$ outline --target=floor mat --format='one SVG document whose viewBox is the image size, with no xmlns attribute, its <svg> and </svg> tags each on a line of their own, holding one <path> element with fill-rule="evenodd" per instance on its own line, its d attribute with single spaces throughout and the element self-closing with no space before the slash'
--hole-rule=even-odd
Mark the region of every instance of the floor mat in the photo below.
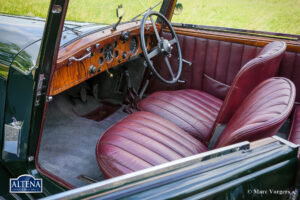
<svg viewBox="0 0 300 200">
<path fill-rule="evenodd" d="M 102 121 L 98 122 L 76 115 L 74 111 L 74 103 L 67 95 L 58 95 L 53 102 L 50 103 L 47 110 L 45 124 L 40 147 L 39 156 L 39 163 L 42 168 L 65 180 L 76 187 L 88 184 L 89 183 L 77 178 L 81 175 L 84 175 L 98 181 L 103 179 L 103 176 L 97 164 L 95 156 L 95 151 L 96 143 L 103 132 L 112 125 L 126 116 L 127 114 L 123 112 L 121 108 Z"/>
<path fill-rule="evenodd" d="M 120 109 L 121 106 L 118 105 L 106 104 L 103 103 L 99 105 L 97 109 L 85 115 L 82 116 L 85 117 L 89 119 L 97 121 L 101 121 L 105 119 L 113 113 Z"/>
</svg>

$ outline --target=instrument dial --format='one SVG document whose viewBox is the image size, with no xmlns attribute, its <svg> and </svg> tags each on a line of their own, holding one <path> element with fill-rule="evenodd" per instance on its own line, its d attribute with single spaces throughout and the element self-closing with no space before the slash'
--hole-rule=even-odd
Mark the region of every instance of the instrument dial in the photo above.
<svg viewBox="0 0 300 200">
<path fill-rule="evenodd" d="M 136 52 L 138 48 L 138 41 L 136 37 L 132 37 L 130 41 L 130 50 L 132 53 L 136 53 Z"/>
<path fill-rule="evenodd" d="M 104 52 L 104 59 L 107 61 L 111 61 L 113 57 L 113 49 L 111 44 L 109 44 L 105 47 Z"/>
</svg>

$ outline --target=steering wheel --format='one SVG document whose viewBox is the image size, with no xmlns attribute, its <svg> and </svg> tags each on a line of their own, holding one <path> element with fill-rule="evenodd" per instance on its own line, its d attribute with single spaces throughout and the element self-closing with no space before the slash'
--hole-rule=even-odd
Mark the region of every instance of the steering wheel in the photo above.
<svg viewBox="0 0 300 200">
<path fill-rule="evenodd" d="M 176 34 L 171 24 L 165 16 L 160 13 L 155 11 L 150 11 L 152 12 L 147 12 L 143 17 L 140 28 L 141 43 L 141 47 L 146 61 L 148 65 L 154 74 L 163 82 L 169 84 L 173 84 L 177 82 L 182 72 L 182 56 L 180 47 L 178 39 Z M 145 31 L 144 33 L 146 21 L 149 17 L 150 18 L 155 34 L 156 38 L 158 42 L 157 46 L 153 48 L 149 53 L 147 50 L 147 48 L 145 40 Z M 162 76 L 156 69 L 153 64 L 153 63 L 151 59 L 160 54 L 162 54 L 164 58 L 165 63 L 171 76 L 171 79 L 167 79 Z M 154 21 L 152 16 L 156 16 L 162 20 L 168 27 L 171 32 L 173 38 L 170 40 L 168 40 L 160 36 L 157 29 Z M 173 56 L 172 55 L 172 53 L 173 45 L 176 44 L 178 55 L 178 65 L 177 74 L 174 74 L 173 68 L 172 67 L 169 61 L 169 57 Z"/>
</svg>

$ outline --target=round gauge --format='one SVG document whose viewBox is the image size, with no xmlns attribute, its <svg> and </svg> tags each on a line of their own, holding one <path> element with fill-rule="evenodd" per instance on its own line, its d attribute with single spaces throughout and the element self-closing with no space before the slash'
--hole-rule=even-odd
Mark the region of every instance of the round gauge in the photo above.
<svg viewBox="0 0 300 200">
<path fill-rule="evenodd" d="M 103 58 L 101 56 L 99 59 L 99 64 L 102 65 L 103 63 Z"/>
<path fill-rule="evenodd" d="M 117 41 L 115 41 L 114 44 L 114 48 L 118 47 L 117 46 Z"/>
<path fill-rule="evenodd" d="M 137 51 L 138 45 L 138 41 L 136 37 L 132 37 L 130 41 L 130 50 L 133 54 L 134 53 Z"/>
<path fill-rule="evenodd" d="M 115 52 L 115 57 L 118 57 L 119 53 L 116 49 Z"/>
<path fill-rule="evenodd" d="M 113 56 L 113 49 L 111 44 L 108 44 L 104 49 L 104 58 L 107 62 L 108 61 L 112 60 Z"/>
</svg>

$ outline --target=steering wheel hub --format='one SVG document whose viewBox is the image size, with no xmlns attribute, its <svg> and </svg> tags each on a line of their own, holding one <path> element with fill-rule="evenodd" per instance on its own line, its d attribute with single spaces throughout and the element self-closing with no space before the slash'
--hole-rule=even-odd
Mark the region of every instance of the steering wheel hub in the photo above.
<svg viewBox="0 0 300 200">
<path fill-rule="evenodd" d="M 172 47 L 169 41 L 165 39 L 162 39 L 158 44 L 159 47 L 161 52 L 165 55 L 170 55 L 171 53 Z"/>
</svg>

